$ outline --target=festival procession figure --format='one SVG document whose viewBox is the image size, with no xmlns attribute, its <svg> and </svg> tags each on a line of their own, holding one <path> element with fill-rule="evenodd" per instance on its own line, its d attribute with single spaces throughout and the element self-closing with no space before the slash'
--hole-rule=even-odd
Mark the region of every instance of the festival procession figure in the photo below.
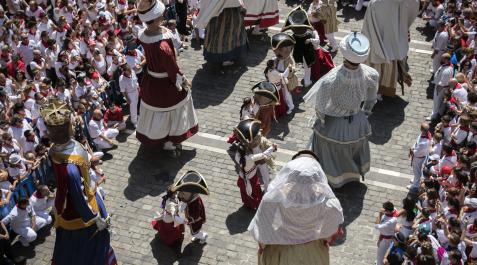
<svg viewBox="0 0 477 265">
<path fill-rule="evenodd" d="M 382 95 L 390 97 L 394 97 L 396 94 L 397 81 L 402 80 L 409 87 L 412 83 L 412 79 L 408 72 L 407 60 L 407 56 L 409 48 L 409 29 L 417 16 L 419 11 L 419 0 L 401 0 L 397 1 L 377 0 L 373 0 L 369 3 L 363 24 L 362 33 L 370 40 L 370 50 L 368 59 L 366 63 L 378 71 L 380 79 L 378 94 L 378 100 L 380 100 Z"/>
<path fill-rule="evenodd" d="M 242 201 L 245 207 L 255 210 L 258 208 L 263 195 L 260 183 L 260 177 L 261 177 L 266 191 L 269 183 L 270 168 L 273 168 L 273 158 L 272 153 L 277 151 L 277 146 L 265 138 L 261 136 L 261 125 L 260 121 L 253 119 L 247 119 L 240 122 L 234 129 L 235 132 L 240 141 L 234 160 L 239 168 L 239 176 L 237 181 L 237 185 L 240 189 Z"/>
<path fill-rule="evenodd" d="M 255 118 L 259 110 L 259 105 L 255 103 L 253 99 L 249 97 L 244 97 L 243 102 L 239 112 L 240 120 L 241 121 L 245 120 L 246 119 Z M 235 144 L 239 142 L 239 140 L 236 135 L 234 131 L 233 131 L 229 137 L 227 141 L 227 143 L 235 145 Z"/>
<path fill-rule="evenodd" d="M 273 121 L 275 121 L 275 113 L 274 109 L 276 105 L 280 103 L 280 96 L 278 91 L 274 84 L 266 81 L 262 81 L 254 86 L 252 90 L 254 94 L 253 99 L 256 105 L 257 103 L 259 107 L 256 117 L 261 123 L 262 135 L 266 137 L 272 128 Z"/>
<path fill-rule="evenodd" d="M 254 35 L 263 35 L 262 31 L 266 31 L 268 27 L 270 27 L 279 23 L 279 15 L 278 0 L 243 0 L 246 11 L 245 17 L 244 19 L 245 27 L 254 26 L 252 33 Z"/>
<path fill-rule="evenodd" d="M 320 45 L 324 46 L 324 39 L 327 39 L 331 48 L 331 52 L 335 52 L 338 50 L 339 46 L 334 36 L 334 32 L 338 32 L 338 26 L 339 22 L 336 15 L 337 9 L 335 4 L 337 0 L 313 0 L 313 2 L 311 3 L 307 14 L 309 15 L 310 21 L 316 31 L 318 32 L 320 41 Z"/>
<path fill-rule="evenodd" d="M 316 82 L 317 81 L 335 67 L 331 54 L 329 51 L 320 46 L 316 51 L 316 62 L 311 68 L 311 78 L 312 82 Z"/>
<path fill-rule="evenodd" d="M 80 265 L 87 264 L 102 265 L 106 264 L 113 265 L 117 264 L 114 252 L 110 244 L 110 235 L 108 229 L 110 219 L 100 195 L 91 187 L 88 172 L 90 164 L 87 150 L 78 142 L 72 139 L 73 128 L 71 122 L 71 113 L 66 103 L 57 100 L 53 100 L 43 105 L 40 112 L 47 128 L 49 137 L 53 145 L 50 150 L 50 157 L 56 179 L 57 191 L 54 205 L 56 234 L 55 245 L 53 253 L 52 264 L 59 265 Z"/>
<path fill-rule="evenodd" d="M 315 51 L 319 46 L 319 38 L 318 34 L 311 25 L 308 19 L 306 11 L 300 6 L 291 11 L 288 16 L 282 31 L 283 32 L 290 29 L 293 33 L 292 37 L 295 41 L 293 52 L 293 56 L 295 63 L 303 64 L 304 70 L 303 86 L 308 87 L 312 85 L 311 76 L 311 71 L 310 67 L 315 63 L 316 59 Z"/>
<path fill-rule="evenodd" d="M 299 85 L 298 78 L 296 74 L 295 66 L 295 62 L 292 55 L 293 48 L 296 42 L 291 36 L 285 33 L 279 33 L 272 36 L 271 41 L 271 46 L 276 58 L 272 59 L 275 60 L 275 66 L 277 71 L 283 74 L 288 68 L 289 70 L 288 75 L 286 79 L 286 87 L 289 92 L 299 90 Z M 286 102 L 290 102 L 290 100 L 285 98 Z M 293 103 L 292 97 L 291 99 L 291 103 Z M 293 106 L 291 109 L 295 108 Z"/>
<path fill-rule="evenodd" d="M 180 201 L 185 203 L 185 217 L 190 228 L 192 237 L 192 241 L 199 241 L 200 244 L 205 244 L 208 236 L 206 232 L 202 231 L 202 226 L 206 221 L 205 207 L 199 194 L 209 195 L 209 190 L 204 178 L 199 172 L 193 171 L 189 171 L 180 178 L 178 182 L 173 185 L 170 192 L 178 192 L 178 198 Z"/>
<path fill-rule="evenodd" d="M 292 68 L 291 64 L 282 74 L 277 69 L 276 60 L 271 60 L 267 61 L 267 66 L 264 72 L 266 79 L 270 82 L 274 84 L 279 92 L 280 96 L 280 100 L 279 104 L 275 108 L 275 114 L 276 118 L 280 118 L 286 114 L 290 114 L 293 111 L 294 107 L 293 99 L 291 95 L 286 86 L 288 82 L 287 78 Z"/>
<path fill-rule="evenodd" d="M 171 191 L 171 187 L 169 187 L 166 193 L 162 198 L 161 207 L 162 212 L 156 214 L 157 215 L 151 223 L 154 229 L 157 230 L 161 240 L 165 244 L 174 248 L 178 252 L 180 252 L 183 240 L 184 240 L 184 227 L 185 219 L 179 215 L 179 202 L 177 198 L 177 194 Z"/>
<path fill-rule="evenodd" d="M 362 33 L 354 32 L 347 35 L 340 43 L 340 50 L 344 58 L 344 63 L 333 69 L 316 83 L 304 97 L 305 102 L 315 108 L 317 118 L 314 125 L 314 132 L 311 138 L 310 148 L 318 157 L 332 187 L 340 187 L 351 181 L 358 181 L 370 168 L 370 152 L 368 138 L 371 134 L 371 127 L 366 116 L 370 114 L 376 100 L 376 95 L 379 77 L 377 71 L 363 63 L 367 58 L 369 51 L 369 41 Z"/>
<path fill-rule="evenodd" d="M 259 245 L 258 260 L 258 265 L 294 265 L 298 264 L 307 265 L 330 265 L 328 244 L 332 243 L 342 232 L 341 224 L 344 222 L 343 211 L 339 201 L 334 194 L 327 182 L 326 176 L 312 151 L 306 150 L 294 155 L 292 160 L 285 165 L 271 182 L 254 217 L 250 223 L 248 229 Z"/>
<path fill-rule="evenodd" d="M 140 86 L 140 114 L 136 131 L 136 136 L 140 142 L 146 146 L 162 146 L 164 150 L 170 150 L 173 157 L 179 156 L 181 147 L 180 143 L 198 132 L 198 122 L 194 107 L 189 83 L 179 69 L 172 40 L 172 32 L 161 25 L 165 6 L 160 0 L 143 0 L 138 5 L 138 11 L 140 19 L 147 24 L 147 28 L 139 33 L 139 40 L 144 50 L 147 63 L 147 73 L 143 76 Z"/>
<path fill-rule="evenodd" d="M 219 63 L 224 66 L 228 66 L 239 60 L 246 49 L 247 37 L 244 22 L 244 11 L 241 0 L 200 0 L 200 10 L 197 25 L 198 29 L 206 29 L 206 33 L 204 43 L 204 57 L 207 62 L 215 63 Z"/>
</svg>

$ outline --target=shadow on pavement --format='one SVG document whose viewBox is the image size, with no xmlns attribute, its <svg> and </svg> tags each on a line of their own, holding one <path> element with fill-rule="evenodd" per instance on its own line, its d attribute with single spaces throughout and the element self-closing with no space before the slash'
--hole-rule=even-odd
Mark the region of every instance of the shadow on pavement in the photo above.
<svg viewBox="0 0 477 265">
<path fill-rule="evenodd" d="M 333 190 L 336 196 L 339 200 L 343 209 L 344 218 L 344 222 L 343 227 L 344 232 L 343 236 L 339 238 L 334 242 L 333 246 L 341 245 L 346 241 L 347 235 L 347 231 L 346 227 L 359 217 L 363 209 L 363 205 L 364 197 L 367 191 L 367 187 L 365 184 L 358 182 L 352 182 L 345 185 L 341 188 Z"/>
<path fill-rule="evenodd" d="M 194 105 L 195 109 L 204 109 L 210 106 L 216 106 L 221 104 L 233 91 L 236 84 L 243 74 L 247 71 L 247 67 L 242 65 L 235 65 L 227 67 L 223 67 L 220 65 L 205 63 L 201 69 L 198 69 L 192 81 L 192 96 L 194 100 Z"/>
<path fill-rule="evenodd" d="M 354 6 L 348 5 L 342 7 L 342 11 L 340 12 L 343 14 L 338 14 L 338 18 L 343 18 L 344 23 L 352 21 L 350 20 L 358 21 L 363 19 L 365 15 L 366 11 L 366 7 L 362 7 L 364 8 L 362 10 L 358 12 L 354 9 Z"/>
<path fill-rule="evenodd" d="M 242 233 L 246 231 L 250 223 L 254 216 L 256 211 L 254 210 L 249 209 L 243 206 L 233 213 L 229 214 L 226 219 L 225 222 L 230 235 L 233 235 Z"/>
<path fill-rule="evenodd" d="M 166 151 L 149 149 L 142 146 L 141 145 L 136 156 L 131 162 L 128 168 L 130 175 L 127 186 L 124 191 L 124 195 L 128 200 L 135 201 L 148 195 L 153 196 L 158 196 L 167 189 L 167 187 L 173 183 L 176 176 L 179 171 L 185 164 L 196 156 L 196 150 L 191 150 L 183 149 L 179 158 L 171 158 Z"/>
<path fill-rule="evenodd" d="M 158 233 L 150 243 L 153 255 L 157 262 L 157 264 L 166 265 L 179 264 L 198 264 L 201 257 L 202 257 L 204 245 L 194 242 L 184 241 L 181 247 L 181 249 L 183 245 L 182 253 L 179 253 L 179 248 L 175 249 L 164 244 L 160 239 Z"/>
<path fill-rule="evenodd" d="M 374 106 L 373 112 L 368 118 L 372 128 L 372 134 L 369 139 L 369 141 L 377 145 L 382 145 L 386 143 L 391 139 L 393 130 L 402 124 L 405 118 L 405 114 L 404 110 L 409 103 L 410 102 L 404 101 L 401 97 L 397 96 L 393 98 L 385 97 Z"/>
<path fill-rule="evenodd" d="M 424 37 L 425 35 L 425 41 L 428 42 L 432 41 L 435 35 L 435 31 L 432 27 L 426 26 L 422 27 L 416 27 L 416 30 L 422 34 Z"/>
<path fill-rule="evenodd" d="M 267 34 L 263 34 L 258 36 L 255 36 L 251 34 L 248 34 L 248 43 L 247 56 L 241 59 L 245 65 L 249 67 L 254 67 L 260 64 L 266 57 L 268 53 L 271 48 L 271 42 L 270 38 Z M 265 76 L 262 77 L 265 78 Z"/>
<path fill-rule="evenodd" d="M 37 239 L 27 247 L 23 247 L 19 241 L 17 240 L 11 247 L 13 255 L 16 257 L 21 257 L 25 258 L 25 261 L 16 264 L 29 264 L 28 260 L 32 260 L 34 261 L 36 254 L 35 247 L 44 243 L 45 242 L 47 237 L 51 235 L 52 231 L 51 230 L 53 226 L 53 224 L 51 224 L 44 227 L 40 230 L 37 233 Z M 10 238 L 14 235 L 10 234 Z M 52 252 L 51 255 L 53 254 Z"/>
</svg>

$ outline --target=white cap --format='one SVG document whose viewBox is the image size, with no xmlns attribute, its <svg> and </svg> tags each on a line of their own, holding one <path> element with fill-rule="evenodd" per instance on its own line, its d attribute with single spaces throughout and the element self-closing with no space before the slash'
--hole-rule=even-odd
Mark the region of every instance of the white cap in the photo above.
<svg viewBox="0 0 477 265">
<path fill-rule="evenodd" d="M 364 63 L 368 57 L 369 53 L 369 49 L 370 45 L 367 37 L 361 33 L 357 32 L 352 32 L 342 39 L 340 43 L 340 50 L 344 58 L 349 61 L 356 64 L 360 63 Z"/>
<path fill-rule="evenodd" d="M 105 8 L 105 4 L 101 1 L 96 4 L 96 9 L 100 10 L 98 9 L 104 9 Z"/>
<path fill-rule="evenodd" d="M 17 154 L 11 154 L 9 158 L 9 163 L 12 164 L 16 165 L 17 164 L 21 161 L 21 157 Z"/>
<path fill-rule="evenodd" d="M 477 208 L 477 198 L 472 198 L 466 197 L 464 201 L 464 205 L 467 205 L 471 207 L 472 208 Z"/>
</svg>

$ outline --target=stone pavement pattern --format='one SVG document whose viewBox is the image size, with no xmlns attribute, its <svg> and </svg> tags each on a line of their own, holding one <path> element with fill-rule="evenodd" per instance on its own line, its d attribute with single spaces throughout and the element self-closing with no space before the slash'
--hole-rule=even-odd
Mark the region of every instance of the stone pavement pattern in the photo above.
<svg viewBox="0 0 477 265">
<path fill-rule="evenodd" d="M 236 185 L 236 171 L 233 163 L 226 152 L 208 148 L 190 148 L 185 144 L 183 155 L 179 160 L 172 160 L 161 153 L 147 152 L 141 149 L 134 136 L 123 135 L 117 149 L 110 151 L 113 159 L 104 162 L 103 168 L 108 179 L 104 186 L 107 194 L 106 205 L 113 218 L 112 244 L 120 264 L 256 264 L 257 245 L 246 231 L 249 222 L 253 216 L 253 212 L 241 208 L 240 194 Z M 222 136 L 227 136 L 238 120 L 239 109 L 243 97 L 250 96 L 250 89 L 255 83 L 264 80 L 263 72 L 266 61 L 272 57 L 268 38 L 250 37 L 250 53 L 243 59 L 245 67 L 240 68 L 218 69 L 204 66 L 202 51 L 190 49 L 179 56 L 181 68 L 193 83 L 193 99 L 199 116 L 201 132 Z M 370 118 L 373 127 L 372 146 L 372 166 L 404 173 L 410 173 L 407 151 L 417 135 L 419 123 L 430 113 L 431 101 L 425 98 L 429 75 L 430 55 L 410 52 L 409 62 L 414 80 L 412 88 L 405 88 L 405 95 L 383 101 L 376 105 L 374 113 Z M 196 169 L 206 177 L 211 190 L 211 195 L 203 197 L 206 205 L 207 221 L 204 228 L 209 234 L 208 244 L 202 246 L 191 242 L 187 229 L 182 258 L 178 257 L 160 243 L 150 225 L 151 220 L 160 203 L 160 195 L 175 178 L 190 169 Z M 345 214 L 346 237 L 331 248 L 331 264 L 374 264 L 377 236 L 373 227 L 376 214 L 382 202 L 389 199 L 399 206 L 405 192 L 362 183 L 353 183 L 334 191 L 341 201 Z M 270 136 L 282 148 L 295 151 L 304 148 L 312 131 L 307 126 L 312 111 L 303 106 L 300 96 L 294 96 L 298 109 L 292 116 L 279 120 Z M 44 232 L 37 244 L 28 249 L 28 264 L 49 264 L 54 246 L 54 229 Z M 364 12 L 357 14 L 349 8 L 339 12 L 341 23 L 339 27 L 344 30 L 359 30 Z M 426 41 L 426 37 L 419 32 L 423 25 L 422 21 L 416 21 L 411 34 L 412 38 L 419 41 Z M 280 0 L 281 16 L 286 16 L 291 8 Z M 339 53 L 333 60 L 340 65 L 342 58 Z M 350 19 L 345 21 L 344 16 Z"/>
</svg>

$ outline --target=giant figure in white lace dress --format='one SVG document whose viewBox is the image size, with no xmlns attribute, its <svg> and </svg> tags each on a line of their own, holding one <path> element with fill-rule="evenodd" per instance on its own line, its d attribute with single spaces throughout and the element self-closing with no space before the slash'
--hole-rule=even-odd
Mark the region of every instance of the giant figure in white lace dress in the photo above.
<svg viewBox="0 0 477 265">
<path fill-rule="evenodd" d="M 354 32 L 350 34 L 341 41 L 340 48 L 344 58 L 344 63 L 333 69 L 316 83 L 304 97 L 306 103 L 314 107 L 317 117 L 313 127 L 314 131 L 310 143 L 310 148 L 318 157 L 331 187 L 339 187 L 351 181 L 359 181 L 360 176 L 364 176 L 370 169 L 370 152 L 368 138 L 371 134 L 371 128 L 367 117 L 370 113 L 376 101 L 379 78 L 377 71 L 369 66 L 362 64 L 366 59 L 369 53 L 369 41 L 363 34 Z"/>
</svg>

